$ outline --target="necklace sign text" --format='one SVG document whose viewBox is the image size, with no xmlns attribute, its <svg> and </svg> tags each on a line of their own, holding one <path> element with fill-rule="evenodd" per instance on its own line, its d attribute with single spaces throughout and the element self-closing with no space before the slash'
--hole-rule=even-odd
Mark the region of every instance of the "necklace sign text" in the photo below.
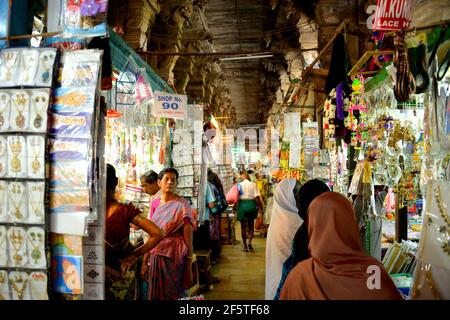
<svg viewBox="0 0 450 320">
<path fill-rule="evenodd" d="M 368 20 L 368 29 L 390 31 L 398 31 L 411 28 L 413 24 L 414 0 L 378 0 L 376 5 L 375 12 Z"/>
<path fill-rule="evenodd" d="M 154 117 L 161 118 L 169 118 L 185 120 L 187 117 L 187 95 L 178 95 L 160 92 L 156 91 L 155 94 L 155 102 L 152 106 L 152 113 Z"/>
</svg>

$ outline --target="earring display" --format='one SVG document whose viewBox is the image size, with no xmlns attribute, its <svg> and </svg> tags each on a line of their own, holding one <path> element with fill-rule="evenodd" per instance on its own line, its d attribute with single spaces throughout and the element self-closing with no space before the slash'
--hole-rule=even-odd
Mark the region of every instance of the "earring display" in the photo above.
<svg viewBox="0 0 450 320">
<path fill-rule="evenodd" d="M 5 300 L 10 300 L 10 294 L 9 285 L 8 274 L 6 271 L 0 270 L 0 301 Z M 0 258 L 1 260 L 1 256 Z"/>
<path fill-rule="evenodd" d="M 13 178 L 26 178 L 27 174 L 26 171 L 27 165 L 26 148 L 26 144 L 25 137 L 21 136 L 7 136 L 8 150 L 8 177 Z"/>
<path fill-rule="evenodd" d="M 28 222 L 34 224 L 45 224 L 45 210 L 44 206 L 45 186 L 45 182 L 27 182 L 28 198 L 28 214 L 29 212 Z"/>
<path fill-rule="evenodd" d="M 17 90 L 12 93 L 11 99 L 10 124 L 10 131 L 20 131 L 22 132 L 27 130 L 28 126 L 29 109 L 30 99 L 27 91 L 23 90 Z"/>
<path fill-rule="evenodd" d="M 28 260 L 26 247 L 28 246 L 26 241 L 27 237 L 26 232 L 23 227 L 10 227 L 7 232 L 8 238 L 9 257 L 10 261 L 9 266 L 12 267 L 23 267 L 27 264 Z"/>
<path fill-rule="evenodd" d="M 36 77 L 35 85 L 37 86 L 50 87 L 52 83 L 53 75 L 53 71 L 56 55 L 56 50 L 48 49 L 41 50 L 39 57 L 39 66 Z"/>
<path fill-rule="evenodd" d="M 48 279 L 46 274 L 42 272 L 32 272 L 29 276 L 29 282 L 31 294 L 31 300 L 47 300 L 49 299 L 47 289 L 47 285 Z"/>
<path fill-rule="evenodd" d="M 46 268 L 45 242 L 45 233 L 44 229 L 37 227 L 30 227 L 27 232 L 28 256 L 29 266 L 35 269 Z"/>
<path fill-rule="evenodd" d="M 0 266 L 3 267 L 7 266 L 8 262 L 7 255 L 7 245 L 6 241 L 7 235 L 7 231 L 6 227 L 2 226 L 0 226 Z M 0 295 L 1 293 L 1 288 L 0 289 Z M 0 287 L 1 287 L 1 283 L 0 282 Z"/>
<path fill-rule="evenodd" d="M 9 127 L 10 107 L 10 97 L 9 93 L 5 92 L 0 92 L 0 132 L 2 132 L 6 131 Z"/>
<path fill-rule="evenodd" d="M 45 138 L 42 136 L 27 136 L 28 171 L 28 178 L 45 178 Z"/>
<path fill-rule="evenodd" d="M 7 140 L 5 137 L 1 136 L 0 137 L 0 177 L 5 177 L 5 176 L 7 172 L 7 162 L 8 164 L 7 158 Z"/>
<path fill-rule="evenodd" d="M 30 300 L 29 287 L 29 278 L 27 273 L 25 272 L 18 272 L 14 271 L 9 273 L 9 282 L 11 289 L 11 295 L 12 300 Z"/>
</svg>

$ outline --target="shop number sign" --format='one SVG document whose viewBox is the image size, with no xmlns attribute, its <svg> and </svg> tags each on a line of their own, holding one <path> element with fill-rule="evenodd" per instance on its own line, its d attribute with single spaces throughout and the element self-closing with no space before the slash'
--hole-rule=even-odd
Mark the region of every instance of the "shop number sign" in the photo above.
<svg viewBox="0 0 450 320">
<path fill-rule="evenodd" d="M 160 92 L 155 92 L 155 102 L 152 108 L 152 113 L 154 117 L 165 118 L 182 119 L 182 120 L 186 119 L 187 103 L 187 96 L 183 95 L 178 95 Z"/>
<path fill-rule="evenodd" d="M 378 0 L 377 5 L 375 11 L 372 29 L 377 30 L 382 30 L 399 31 L 404 29 L 408 29 L 412 27 L 413 21 L 414 6 L 415 0 Z"/>
</svg>

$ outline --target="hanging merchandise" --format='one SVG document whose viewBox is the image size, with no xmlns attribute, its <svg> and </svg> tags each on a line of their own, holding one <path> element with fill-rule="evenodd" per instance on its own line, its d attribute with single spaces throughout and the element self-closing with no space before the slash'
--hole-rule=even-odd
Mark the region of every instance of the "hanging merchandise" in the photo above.
<svg viewBox="0 0 450 320">
<path fill-rule="evenodd" d="M 395 47 L 396 49 L 395 53 L 394 64 L 397 70 L 396 75 L 396 82 L 394 88 L 394 92 L 396 99 L 400 102 L 406 102 L 410 100 L 412 95 L 416 90 L 415 81 L 413 76 L 410 70 L 404 32 L 399 32 L 395 37 Z"/>
<path fill-rule="evenodd" d="M 65 37 L 86 37 L 105 36 L 107 31 L 107 23 L 106 21 L 108 2 L 107 0 L 64 0 L 62 9 L 61 20 L 63 22 L 64 34 Z"/>
</svg>

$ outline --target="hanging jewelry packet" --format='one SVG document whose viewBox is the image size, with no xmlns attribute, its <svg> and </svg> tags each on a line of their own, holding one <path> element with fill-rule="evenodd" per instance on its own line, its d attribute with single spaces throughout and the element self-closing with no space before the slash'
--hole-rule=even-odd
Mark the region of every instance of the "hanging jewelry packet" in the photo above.
<svg viewBox="0 0 450 320">
<path fill-rule="evenodd" d="M 0 226 L 0 267 L 6 267 L 8 264 L 7 245 L 7 230 L 5 226 Z M 0 280 L 0 287 L 2 285 Z M 0 289 L 0 295 L 1 293 L 1 287 Z M 2 272 L 0 269 L 0 273 Z"/>
<path fill-rule="evenodd" d="M 25 272 L 14 271 L 9 273 L 8 278 L 9 278 L 10 292 L 11 300 L 30 300 L 29 275 Z"/>
<path fill-rule="evenodd" d="M 61 16 L 61 21 L 63 22 L 64 30 L 64 37 L 86 37 L 105 36 L 107 29 L 106 21 L 108 2 L 107 0 L 63 0 L 63 8 Z"/>
</svg>

